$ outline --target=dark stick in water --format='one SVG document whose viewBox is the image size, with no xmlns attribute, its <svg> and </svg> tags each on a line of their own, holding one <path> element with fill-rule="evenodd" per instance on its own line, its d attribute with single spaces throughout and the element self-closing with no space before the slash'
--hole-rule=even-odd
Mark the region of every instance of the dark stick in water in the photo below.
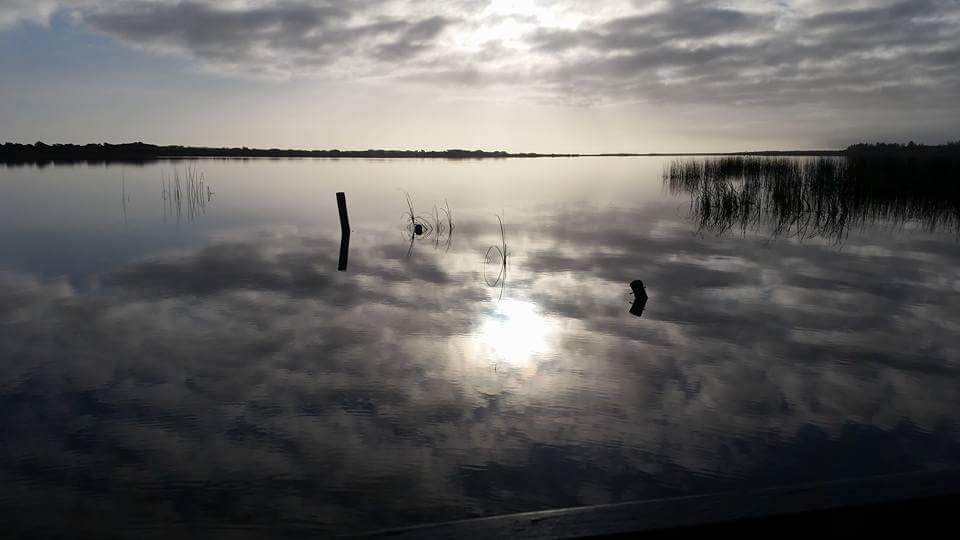
<svg viewBox="0 0 960 540">
<path fill-rule="evenodd" d="M 341 241 L 338 268 L 339 271 L 346 271 L 348 260 L 350 236 L 350 229 L 347 209 L 344 192 L 337 192 L 336 196 L 339 214 L 341 230 Z"/>
</svg>

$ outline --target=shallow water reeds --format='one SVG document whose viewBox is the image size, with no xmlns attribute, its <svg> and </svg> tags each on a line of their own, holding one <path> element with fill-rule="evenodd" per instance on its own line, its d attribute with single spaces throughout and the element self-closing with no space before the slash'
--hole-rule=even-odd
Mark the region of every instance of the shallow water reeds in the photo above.
<svg viewBox="0 0 960 540">
<path fill-rule="evenodd" d="M 195 221 L 203 214 L 205 214 L 207 204 L 211 201 L 213 193 L 205 181 L 205 174 L 191 167 L 186 167 L 182 178 L 179 169 L 174 169 L 170 177 L 161 170 L 161 195 L 164 207 L 164 219 L 175 216 L 178 224 L 185 213 L 187 221 Z"/>
<path fill-rule="evenodd" d="M 499 226 L 501 240 L 500 245 L 493 245 L 489 246 L 484 256 L 483 277 L 486 283 L 490 287 L 500 287 L 500 292 L 497 300 L 502 299 L 506 283 L 508 264 L 508 249 L 505 237 L 505 230 L 501 216 L 497 215 Z M 498 270 L 497 275 L 491 279 L 492 272 L 488 273 L 488 267 L 492 264 L 497 264 Z"/>
<path fill-rule="evenodd" d="M 920 157 L 915 156 L 823 158 L 804 159 L 734 156 L 718 158 L 674 161 L 665 167 L 663 177 L 670 192 L 691 194 L 691 214 L 701 230 L 720 234 L 735 228 L 744 230 L 768 227 L 772 235 L 802 238 L 823 237 L 841 242 L 853 227 L 889 222 L 901 226 L 910 222 L 930 231 L 942 226 L 960 233 L 960 159 L 948 156 Z"/>
<path fill-rule="evenodd" d="M 444 207 L 439 207 L 435 204 L 428 215 L 423 215 L 416 212 L 412 198 L 408 192 L 405 196 L 407 210 L 404 214 L 404 226 L 403 235 L 409 242 L 408 256 L 410 254 L 416 241 L 427 239 L 433 243 L 434 247 L 438 248 L 443 244 L 448 251 L 452 242 L 452 233 L 454 229 L 453 215 L 448 203 L 444 200 Z"/>
</svg>

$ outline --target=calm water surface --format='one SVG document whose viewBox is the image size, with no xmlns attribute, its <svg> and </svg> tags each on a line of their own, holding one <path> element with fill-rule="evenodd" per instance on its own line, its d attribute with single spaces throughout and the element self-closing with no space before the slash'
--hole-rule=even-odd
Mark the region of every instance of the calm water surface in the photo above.
<svg viewBox="0 0 960 540">
<path fill-rule="evenodd" d="M 960 244 L 956 233 L 875 219 L 852 227 L 843 240 L 776 236 L 761 227 L 717 233 L 698 226 L 690 196 L 665 189 L 662 159 L 582 158 L 453 162 L 401 160 L 201 161 L 131 166 L 0 169 L 0 510 L 7 533 L 52 536 L 282 535 L 340 533 L 503 513 L 849 478 L 960 465 Z M 338 273 L 341 237 L 334 195 L 346 191 L 352 230 L 347 271 Z M 165 188 L 176 172 L 185 184 L 187 167 L 203 174 L 204 188 L 178 202 Z M 632 314 L 631 280 L 645 282 L 649 298 L 640 318 Z M 419 216 L 433 225 L 423 236 L 411 235 L 406 193 Z"/>
</svg>

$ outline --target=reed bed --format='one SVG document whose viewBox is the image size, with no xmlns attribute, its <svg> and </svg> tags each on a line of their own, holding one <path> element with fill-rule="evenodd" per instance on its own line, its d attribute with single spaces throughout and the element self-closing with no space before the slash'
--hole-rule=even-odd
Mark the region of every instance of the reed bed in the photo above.
<svg viewBox="0 0 960 540">
<path fill-rule="evenodd" d="M 806 237 L 824 237 L 842 241 L 853 227 L 885 223 L 901 226 L 910 223 L 929 231 L 944 228 L 960 233 L 960 159 L 948 156 L 924 157 L 911 156 L 824 158 L 774 158 L 734 156 L 708 159 L 677 160 L 664 167 L 664 181 L 670 192 L 691 194 L 691 213 L 701 230 L 721 233 L 734 229 L 746 230 L 769 226 L 773 236 Z"/>
<path fill-rule="evenodd" d="M 207 203 L 211 200 L 213 193 L 205 181 L 204 173 L 191 167 L 186 167 L 182 177 L 179 170 L 175 169 L 170 176 L 161 171 L 161 194 L 164 205 L 164 217 L 175 216 L 179 222 L 184 213 L 187 221 L 195 221 L 205 212 Z"/>
</svg>

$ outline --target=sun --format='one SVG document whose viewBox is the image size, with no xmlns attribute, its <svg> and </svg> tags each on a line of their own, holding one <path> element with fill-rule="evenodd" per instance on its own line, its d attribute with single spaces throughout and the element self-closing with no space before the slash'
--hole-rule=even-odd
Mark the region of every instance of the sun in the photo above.
<svg viewBox="0 0 960 540">
<path fill-rule="evenodd" d="M 460 34 L 454 39 L 459 45 L 469 50 L 485 48 L 488 43 L 495 42 L 500 46 L 521 51 L 526 47 L 525 37 L 533 30 L 544 25 L 556 26 L 550 22 L 555 18 L 554 11 L 541 5 L 533 0 L 492 0 L 480 14 L 476 17 L 471 31 Z"/>
<path fill-rule="evenodd" d="M 547 10 L 542 7 L 538 6 L 536 0 L 491 0 L 487 8 L 487 12 L 500 15 L 537 15 Z"/>
</svg>

